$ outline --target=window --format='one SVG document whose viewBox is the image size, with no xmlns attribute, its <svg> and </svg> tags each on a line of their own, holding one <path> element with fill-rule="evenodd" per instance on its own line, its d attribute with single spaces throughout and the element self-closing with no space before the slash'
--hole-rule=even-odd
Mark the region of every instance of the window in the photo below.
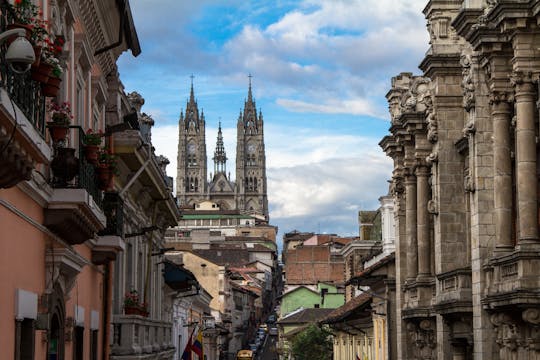
<svg viewBox="0 0 540 360">
<path fill-rule="evenodd" d="M 15 360 L 33 360 L 34 358 L 35 330 L 34 332 L 34 320 L 26 318 L 21 321 L 16 321 L 16 353 Z"/>
<path fill-rule="evenodd" d="M 84 327 L 78 326 L 77 325 L 74 329 L 74 343 L 73 347 L 74 351 L 73 358 L 75 360 L 83 360 L 84 338 Z"/>
<path fill-rule="evenodd" d="M 91 330 L 90 339 L 90 360 L 97 360 L 98 358 L 98 330 Z"/>
</svg>

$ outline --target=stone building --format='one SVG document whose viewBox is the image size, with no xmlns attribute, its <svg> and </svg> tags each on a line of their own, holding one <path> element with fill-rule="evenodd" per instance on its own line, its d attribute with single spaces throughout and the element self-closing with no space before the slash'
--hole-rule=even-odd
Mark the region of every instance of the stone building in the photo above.
<svg viewBox="0 0 540 360">
<path fill-rule="evenodd" d="M 200 202 L 204 200 L 210 200 L 218 204 L 221 210 L 238 210 L 244 213 L 257 214 L 268 220 L 267 180 L 266 175 L 266 161 L 262 112 L 257 113 L 256 103 L 252 96 L 251 75 L 247 97 L 237 123 L 236 176 L 236 180 L 232 181 L 226 167 L 227 158 L 224 146 L 221 128 L 221 122 L 219 125 L 216 146 L 213 158 L 214 164 L 214 173 L 207 177 L 206 132 L 206 122 L 203 110 L 199 111 L 198 104 L 194 96 L 193 82 L 191 86 L 190 97 L 186 105 L 185 114 L 181 113 L 179 123 L 178 161 L 177 184 L 176 194 L 180 206 L 189 206 L 193 208 Z"/>
<path fill-rule="evenodd" d="M 396 206 L 396 249 L 397 359 L 531 359 L 539 357 L 540 291 L 540 243 L 538 235 L 538 76 L 540 72 L 539 1 L 479 0 L 431 0 L 425 8 L 431 46 L 421 64 L 422 77 L 403 72 L 392 79 L 392 86 L 387 95 L 391 116 L 390 134 L 379 143 L 394 162 L 392 193 Z"/>
</svg>

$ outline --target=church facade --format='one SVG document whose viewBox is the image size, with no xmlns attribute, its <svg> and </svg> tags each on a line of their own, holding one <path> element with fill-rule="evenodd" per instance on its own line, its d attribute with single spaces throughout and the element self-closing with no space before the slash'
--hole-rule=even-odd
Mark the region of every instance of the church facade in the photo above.
<svg viewBox="0 0 540 360">
<path fill-rule="evenodd" d="M 190 97 L 187 103 L 185 113 L 181 112 L 179 123 L 179 129 L 177 181 L 176 195 L 180 206 L 187 207 L 192 207 L 204 200 L 210 200 L 216 203 L 220 210 L 237 210 L 243 213 L 259 215 L 268 220 L 268 209 L 265 148 L 264 141 L 263 118 L 261 110 L 257 113 L 256 104 L 252 94 L 251 82 L 250 80 L 247 100 L 245 100 L 243 111 L 240 112 L 237 123 L 236 172 L 235 181 L 231 180 L 230 173 L 227 172 L 227 159 L 220 122 L 219 126 L 215 151 L 212 159 L 214 163 L 214 171 L 207 177 L 207 158 L 205 129 L 206 123 L 203 109 L 199 110 L 194 94 L 193 83 L 191 84 Z"/>
</svg>

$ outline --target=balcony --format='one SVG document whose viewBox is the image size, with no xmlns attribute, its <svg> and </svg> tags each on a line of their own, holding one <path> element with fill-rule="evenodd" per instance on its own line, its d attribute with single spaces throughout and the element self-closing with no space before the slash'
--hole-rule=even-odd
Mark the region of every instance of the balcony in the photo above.
<svg viewBox="0 0 540 360">
<path fill-rule="evenodd" d="M 168 260 L 163 260 L 164 266 L 163 274 L 165 283 L 174 290 L 180 292 L 185 292 L 194 290 L 198 291 L 200 288 L 200 284 L 192 273 L 188 270 Z"/>
<path fill-rule="evenodd" d="M 44 140 L 45 122 L 45 98 L 41 93 L 40 85 L 31 79 L 30 71 L 21 75 L 13 73 L 9 68 L 4 58 L 8 46 L 4 44 L 0 50 L 0 157 L 0 188 L 8 188 L 14 186 L 20 182 L 31 179 L 32 171 L 37 163 L 48 163 L 51 156 L 51 150 Z M 0 32 L 5 31 L 7 24 L 13 23 L 13 16 L 9 12 L 6 1 L 0 1 Z"/>
<path fill-rule="evenodd" d="M 116 259 L 118 253 L 125 250 L 125 242 L 123 238 L 123 201 L 118 193 L 114 192 L 106 192 L 103 197 L 102 206 L 106 219 L 106 227 L 98 233 L 98 237 L 92 249 L 92 262 L 97 265 L 105 264 Z"/>
<path fill-rule="evenodd" d="M 51 178 L 51 184 L 54 190 L 45 213 L 44 224 L 71 245 L 80 244 L 89 239 L 94 238 L 96 233 L 106 228 L 107 220 L 102 209 L 102 193 L 98 187 L 93 165 L 87 162 L 83 156 L 82 141 L 83 129 L 78 126 L 71 126 L 78 134 L 77 148 L 71 148 L 59 146 L 55 147 L 54 157 L 51 166 L 53 174 Z"/>
<path fill-rule="evenodd" d="M 141 359 L 158 358 L 160 359 L 171 358 L 175 351 L 172 338 L 172 324 L 164 321 L 150 319 L 136 315 L 115 315 L 113 320 L 114 324 L 114 331 L 113 342 L 111 352 L 111 359 Z"/>
</svg>

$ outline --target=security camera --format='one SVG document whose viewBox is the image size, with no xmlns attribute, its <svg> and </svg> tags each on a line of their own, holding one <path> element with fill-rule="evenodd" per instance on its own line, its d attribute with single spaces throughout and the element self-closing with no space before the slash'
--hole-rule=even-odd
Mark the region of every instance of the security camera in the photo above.
<svg viewBox="0 0 540 360">
<path fill-rule="evenodd" d="M 35 56 L 33 47 L 28 40 L 24 37 L 17 37 L 9 46 L 5 56 L 11 70 L 16 73 L 21 74 L 26 72 L 30 69 L 31 65 L 35 60 Z"/>
<path fill-rule="evenodd" d="M 25 29 L 11 29 L 13 30 L 8 30 L 0 34 L 0 44 L 6 40 L 16 36 L 15 40 L 13 40 L 9 46 L 5 55 L 5 58 L 11 70 L 16 73 L 20 74 L 24 73 L 30 69 L 31 65 L 35 60 L 35 55 L 33 47 L 25 37 L 26 32 Z"/>
</svg>

